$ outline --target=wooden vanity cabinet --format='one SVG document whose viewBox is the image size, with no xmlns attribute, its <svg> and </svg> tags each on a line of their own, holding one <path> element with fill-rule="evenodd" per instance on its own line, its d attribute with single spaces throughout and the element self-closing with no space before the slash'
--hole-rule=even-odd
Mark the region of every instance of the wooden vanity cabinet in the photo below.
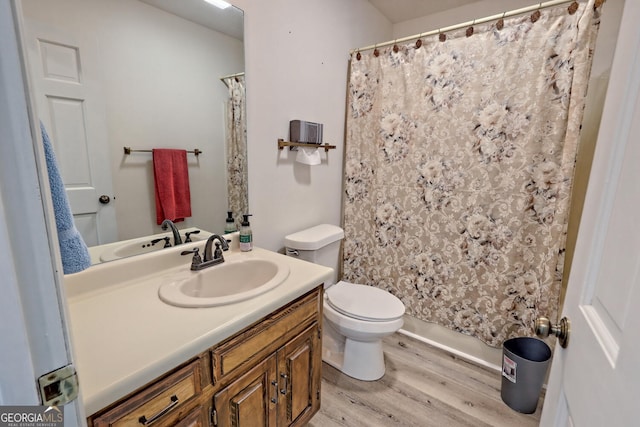
<svg viewBox="0 0 640 427">
<path fill-rule="evenodd" d="M 146 386 L 88 418 L 88 426 L 177 426 L 181 427 L 212 426 L 220 427 L 243 426 L 298 426 L 306 424 L 320 407 L 322 302 L 322 285 L 274 312 Z"/>
<path fill-rule="evenodd" d="M 293 426 L 306 424 L 320 407 L 320 361 L 316 354 L 321 344 L 319 325 L 315 322 L 292 340 L 285 344 L 273 354 L 214 395 L 215 420 L 217 427 L 246 425 L 259 427 L 276 426 Z"/>
<path fill-rule="evenodd" d="M 322 311 L 321 288 L 315 290 L 217 346 L 211 351 L 213 383 L 224 384 L 214 396 L 214 420 L 219 427 L 236 426 L 294 426 L 306 424 L 320 407 L 321 355 L 321 331 Z"/>
</svg>

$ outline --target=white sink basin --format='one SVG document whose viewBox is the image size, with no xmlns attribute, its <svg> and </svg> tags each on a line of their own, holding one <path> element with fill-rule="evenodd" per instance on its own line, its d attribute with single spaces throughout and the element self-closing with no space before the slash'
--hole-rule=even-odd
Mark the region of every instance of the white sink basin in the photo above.
<svg viewBox="0 0 640 427">
<path fill-rule="evenodd" d="M 160 241 L 153 245 L 151 243 L 152 240 L 165 237 L 165 236 L 169 237 L 172 243 L 173 239 L 170 233 L 168 234 L 163 234 L 134 239 L 116 244 L 112 244 L 105 248 L 100 255 L 100 261 L 112 261 L 118 259 L 157 251 L 164 248 L 164 241 Z M 202 232 L 198 234 L 191 234 L 191 240 L 195 242 L 198 241 L 206 240 L 211 233 Z M 186 239 L 185 234 L 181 232 L 181 237 L 184 243 Z"/>
<path fill-rule="evenodd" d="M 136 242 L 122 245 L 109 252 L 102 255 L 101 260 L 103 261 L 107 261 L 124 257 L 132 256 L 146 253 L 155 251 L 163 248 L 163 243 L 158 243 L 155 245 L 151 245 L 150 241 L 146 241 L 142 242 Z"/>
<path fill-rule="evenodd" d="M 198 271 L 188 271 L 182 272 L 170 278 L 160 286 L 158 293 L 161 300 L 171 305 L 182 307 L 210 307 L 234 303 L 257 296 L 281 284 L 289 276 L 289 265 L 279 260 L 270 260 L 258 258 L 248 258 L 240 255 L 220 264 Z"/>
</svg>

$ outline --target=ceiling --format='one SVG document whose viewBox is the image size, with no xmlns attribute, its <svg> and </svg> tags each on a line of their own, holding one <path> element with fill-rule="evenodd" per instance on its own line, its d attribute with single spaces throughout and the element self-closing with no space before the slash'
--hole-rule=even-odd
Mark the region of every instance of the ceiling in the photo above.
<svg viewBox="0 0 640 427">
<path fill-rule="evenodd" d="M 223 10 L 201 0 L 139 0 L 145 3 L 149 4 L 158 8 L 214 30 L 223 33 L 240 40 L 243 40 L 243 11 L 235 7 L 230 7 Z"/>
<path fill-rule="evenodd" d="M 204 26 L 226 34 L 238 39 L 243 40 L 243 12 L 235 7 L 222 10 L 200 0 L 139 0 L 141 1 Z M 482 0 L 367 0 L 393 24 L 440 12 Z"/>
<path fill-rule="evenodd" d="M 394 24 L 405 21 L 440 12 L 449 9 L 451 9 L 482 0 L 448 0 L 444 1 L 440 0 L 367 0 Z"/>
</svg>

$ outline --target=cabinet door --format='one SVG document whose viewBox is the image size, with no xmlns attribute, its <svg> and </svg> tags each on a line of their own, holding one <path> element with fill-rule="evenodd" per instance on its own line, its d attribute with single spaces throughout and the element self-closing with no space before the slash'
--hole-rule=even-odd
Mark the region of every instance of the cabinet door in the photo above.
<svg viewBox="0 0 640 427">
<path fill-rule="evenodd" d="M 279 400 L 278 405 L 278 421 L 279 426 L 302 425 L 308 422 L 311 417 L 320 407 L 321 357 L 321 342 L 318 324 L 316 322 L 277 351 L 278 365 Z"/>
<path fill-rule="evenodd" d="M 205 407 L 198 406 L 192 410 L 192 411 L 174 425 L 174 427 L 206 427 L 209 425 L 208 416 L 208 412 Z"/>
<path fill-rule="evenodd" d="M 276 426 L 278 384 L 276 378 L 276 354 L 263 361 L 223 389 L 214 396 L 214 403 L 216 410 L 217 427 L 249 427 Z"/>
</svg>

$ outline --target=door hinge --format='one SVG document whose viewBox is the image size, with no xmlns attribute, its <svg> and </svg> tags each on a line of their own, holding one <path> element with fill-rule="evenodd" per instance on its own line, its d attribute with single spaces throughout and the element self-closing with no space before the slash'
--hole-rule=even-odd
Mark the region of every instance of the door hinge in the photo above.
<svg viewBox="0 0 640 427">
<path fill-rule="evenodd" d="M 210 412 L 211 422 L 213 426 L 217 426 L 218 425 L 217 412 L 215 408 L 211 408 L 211 414 Z"/>
<path fill-rule="evenodd" d="M 38 383 L 42 404 L 46 406 L 57 406 L 66 404 L 77 398 L 79 390 L 77 375 L 72 365 L 67 365 L 38 378 Z"/>
</svg>

